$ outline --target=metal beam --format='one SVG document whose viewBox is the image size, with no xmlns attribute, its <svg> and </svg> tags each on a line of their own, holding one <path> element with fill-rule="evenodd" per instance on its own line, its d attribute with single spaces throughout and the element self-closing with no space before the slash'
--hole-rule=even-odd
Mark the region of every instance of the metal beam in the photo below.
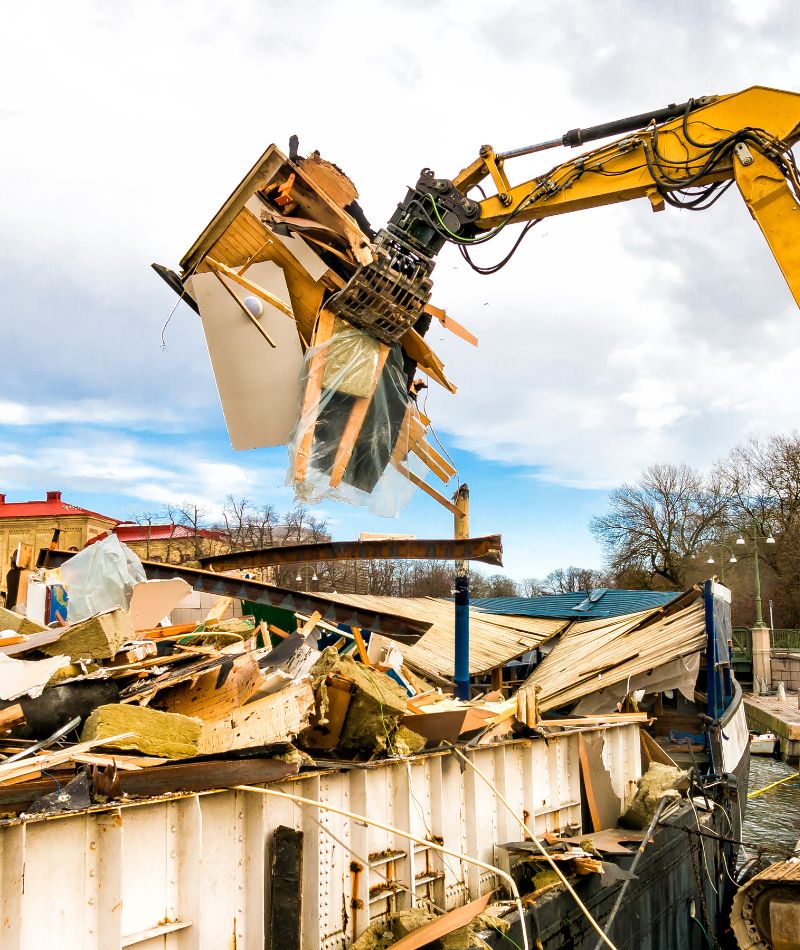
<svg viewBox="0 0 800 950">
<path fill-rule="evenodd" d="M 313 562 L 341 560 L 404 559 L 443 560 L 472 560 L 502 567 L 502 540 L 500 535 L 475 538 L 432 540 L 403 540 L 395 539 L 294 544 L 205 557 L 198 559 L 203 568 L 217 569 L 258 568 L 300 562 Z"/>
<path fill-rule="evenodd" d="M 226 596 L 309 615 L 317 610 L 327 620 L 382 634 L 401 643 L 415 644 L 430 627 L 431 623 L 381 611 L 372 610 L 338 601 L 325 595 L 296 592 L 256 581 L 187 567 L 144 560 L 143 564 L 148 580 L 184 579 L 194 590 Z M 48 550 L 45 565 L 51 567 L 59 566 L 74 555 L 70 552 Z"/>
</svg>

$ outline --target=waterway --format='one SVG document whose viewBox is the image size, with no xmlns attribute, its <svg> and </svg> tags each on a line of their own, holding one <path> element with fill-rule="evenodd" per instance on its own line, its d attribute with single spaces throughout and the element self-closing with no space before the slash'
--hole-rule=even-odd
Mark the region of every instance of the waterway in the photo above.
<svg viewBox="0 0 800 950">
<path fill-rule="evenodd" d="M 743 841 L 792 851 L 800 838 L 800 777 L 768 791 L 748 801 L 742 835 Z M 750 762 L 749 791 L 755 791 L 799 770 L 775 758 L 763 756 L 752 756 Z"/>
</svg>

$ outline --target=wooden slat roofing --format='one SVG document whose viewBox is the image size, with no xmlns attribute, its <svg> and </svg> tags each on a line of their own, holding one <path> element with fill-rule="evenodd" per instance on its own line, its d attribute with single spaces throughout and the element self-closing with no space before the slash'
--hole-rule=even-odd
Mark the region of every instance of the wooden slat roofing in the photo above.
<svg viewBox="0 0 800 950">
<path fill-rule="evenodd" d="M 454 602 L 434 598 L 408 598 L 347 594 L 324 594 L 319 596 L 367 609 L 385 612 L 432 624 L 430 628 L 414 646 L 403 645 L 402 652 L 408 664 L 423 675 L 429 671 L 442 678 L 452 679 L 454 672 Z M 469 670 L 472 675 L 483 674 L 535 648 L 567 627 L 569 621 L 547 618 L 510 617 L 470 609 L 470 651 Z"/>
<path fill-rule="evenodd" d="M 677 658 L 702 650 L 706 642 L 704 604 L 697 590 L 680 596 L 667 607 L 656 608 L 623 617 L 581 621 L 572 624 L 548 655 L 530 676 L 519 692 L 538 693 L 538 709 L 543 712 L 572 703 L 600 688 L 623 682 L 639 674 L 648 672 Z"/>
</svg>

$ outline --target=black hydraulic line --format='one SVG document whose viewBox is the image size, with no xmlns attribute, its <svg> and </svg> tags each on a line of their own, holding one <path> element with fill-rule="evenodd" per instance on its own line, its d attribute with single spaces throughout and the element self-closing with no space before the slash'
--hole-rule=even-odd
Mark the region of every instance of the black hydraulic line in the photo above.
<svg viewBox="0 0 800 950">
<path fill-rule="evenodd" d="M 578 128 L 570 130 L 559 138 L 497 154 L 497 159 L 502 160 L 550 148 L 561 146 L 576 147 L 592 141 L 642 129 L 653 122 L 660 123 L 683 116 L 695 109 L 706 105 L 716 97 L 703 97 L 678 104 L 671 104 L 664 108 L 593 126 L 584 129 Z"/>
</svg>

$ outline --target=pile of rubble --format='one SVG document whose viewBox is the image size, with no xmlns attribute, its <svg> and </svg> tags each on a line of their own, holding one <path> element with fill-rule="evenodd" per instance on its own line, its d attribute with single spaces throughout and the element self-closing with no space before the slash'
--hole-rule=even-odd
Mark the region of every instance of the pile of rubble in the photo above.
<svg viewBox="0 0 800 950">
<path fill-rule="evenodd" d="M 305 767 L 417 753 L 427 746 L 480 732 L 489 740 L 512 729 L 514 709 L 496 693 L 470 703 L 458 702 L 414 673 L 393 641 L 327 622 L 319 614 L 295 614 L 295 631 L 249 616 L 224 619 L 232 599 L 220 596 L 201 624 L 171 625 L 168 614 L 191 590 L 184 579 L 147 580 L 140 560 L 113 535 L 83 550 L 54 570 L 41 569 L 28 583 L 26 614 L 0 609 L 0 814 L 13 815 L 84 808 L 96 802 L 273 780 Z"/>
</svg>

